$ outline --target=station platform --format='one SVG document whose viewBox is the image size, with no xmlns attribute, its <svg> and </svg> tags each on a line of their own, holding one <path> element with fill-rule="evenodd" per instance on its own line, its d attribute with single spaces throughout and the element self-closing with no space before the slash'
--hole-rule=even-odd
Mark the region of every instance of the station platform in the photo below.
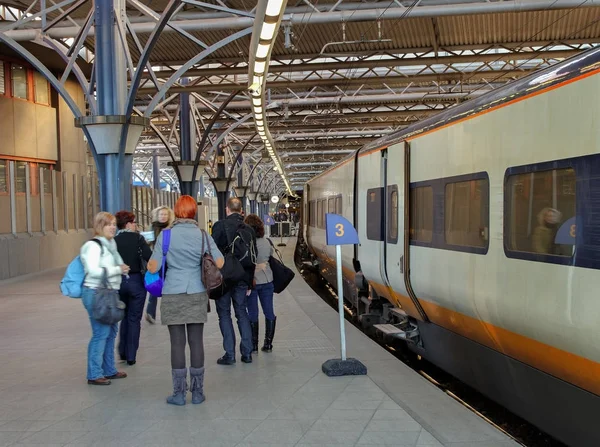
<svg viewBox="0 0 600 447">
<path fill-rule="evenodd" d="M 222 354 L 222 342 L 214 305 L 205 330 L 206 374 L 205 383 L 206 400 L 203 404 L 180 407 L 168 406 L 164 400 L 171 390 L 169 343 L 167 327 L 143 321 L 140 347 L 136 366 L 117 365 L 130 376 L 105 387 L 88 386 L 85 379 L 86 351 L 90 333 L 89 321 L 80 301 L 61 296 L 58 287 L 64 268 L 35 276 L 0 283 L 0 446 L 52 445 L 87 446 L 169 446 L 198 445 L 203 447 L 284 446 L 318 446 L 507 447 L 519 445 L 438 389 L 352 326 L 347 324 L 348 354 L 361 360 L 368 367 L 368 376 L 330 378 L 321 373 L 321 363 L 330 358 L 339 357 L 338 313 L 319 298 L 299 275 L 284 293 L 276 297 L 277 331 L 272 354 L 257 353 L 252 364 L 238 363 L 234 366 L 220 366 L 215 362 Z M 294 238 L 289 238 L 283 252 L 287 265 L 293 267 Z"/>
</svg>

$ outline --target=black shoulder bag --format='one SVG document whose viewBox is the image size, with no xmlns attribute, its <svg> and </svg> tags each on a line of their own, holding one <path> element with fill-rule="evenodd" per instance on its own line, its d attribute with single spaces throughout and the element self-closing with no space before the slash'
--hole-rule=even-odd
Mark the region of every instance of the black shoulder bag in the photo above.
<svg viewBox="0 0 600 447">
<path fill-rule="evenodd" d="M 120 300 L 119 291 L 108 287 L 108 277 L 106 268 L 104 268 L 103 273 L 102 286 L 97 288 L 95 291 L 92 307 L 92 317 L 99 322 L 103 324 L 110 325 L 117 323 L 123 319 L 126 305 Z"/>
<path fill-rule="evenodd" d="M 272 241 L 268 237 L 267 239 L 273 248 L 279 259 L 272 256 L 269 257 L 269 265 L 273 273 L 273 277 L 274 293 L 280 293 L 287 288 L 287 287 L 294 278 L 295 274 L 291 269 L 285 266 L 282 260 L 281 253 L 275 247 Z"/>
</svg>

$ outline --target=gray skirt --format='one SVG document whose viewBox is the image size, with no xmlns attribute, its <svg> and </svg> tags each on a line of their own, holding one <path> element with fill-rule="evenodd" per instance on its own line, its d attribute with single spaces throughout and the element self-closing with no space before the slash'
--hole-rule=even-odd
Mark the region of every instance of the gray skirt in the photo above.
<svg viewBox="0 0 600 447">
<path fill-rule="evenodd" d="M 160 306 L 161 316 L 161 323 L 164 325 L 190 324 L 197 323 L 206 323 L 207 319 L 208 305 L 208 295 L 204 292 L 193 294 L 183 294 L 163 295 Z"/>
</svg>

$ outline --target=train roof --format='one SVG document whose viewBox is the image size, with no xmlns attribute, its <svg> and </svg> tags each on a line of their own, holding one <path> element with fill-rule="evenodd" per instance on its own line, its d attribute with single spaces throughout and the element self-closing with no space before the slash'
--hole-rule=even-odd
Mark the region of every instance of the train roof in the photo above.
<svg viewBox="0 0 600 447">
<path fill-rule="evenodd" d="M 367 144 L 357 151 L 360 153 L 366 152 L 391 145 L 478 114 L 487 110 L 492 109 L 520 98 L 544 91 L 569 80 L 573 79 L 600 68 L 600 47 L 597 47 L 565 60 L 545 69 L 540 70 L 479 97 L 465 102 L 459 105 L 453 106 L 442 112 L 399 131 L 391 133 Z M 311 179 L 307 183 L 352 158 L 357 154 L 353 153 L 335 165 Z"/>
</svg>

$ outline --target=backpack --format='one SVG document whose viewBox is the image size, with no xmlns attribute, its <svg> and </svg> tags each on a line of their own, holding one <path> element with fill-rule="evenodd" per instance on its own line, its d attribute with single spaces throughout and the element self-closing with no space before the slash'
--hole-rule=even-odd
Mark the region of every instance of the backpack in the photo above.
<svg viewBox="0 0 600 447">
<path fill-rule="evenodd" d="M 234 234 L 233 240 L 232 240 L 227 248 L 227 252 L 232 252 L 243 268 L 246 269 L 252 268 L 256 263 L 256 244 L 254 232 L 251 227 L 244 223 L 240 222 Z"/>
<path fill-rule="evenodd" d="M 169 249 L 171 236 L 171 229 L 164 229 L 161 234 L 163 235 L 162 244 L 162 265 L 160 270 L 155 273 L 151 273 L 150 271 L 146 271 L 144 277 L 144 284 L 147 291 L 152 295 L 158 297 L 162 296 L 162 289 L 163 289 L 166 272 L 166 257 Z"/>
<path fill-rule="evenodd" d="M 82 298 L 83 286 L 85 278 L 85 271 L 79 255 L 77 255 L 67 267 L 65 274 L 61 281 L 60 285 L 61 293 L 65 296 L 73 298 Z M 97 239 L 90 239 L 101 247 L 101 254 L 103 251 L 103 247 L 101 242 Z"/>
</svg>

